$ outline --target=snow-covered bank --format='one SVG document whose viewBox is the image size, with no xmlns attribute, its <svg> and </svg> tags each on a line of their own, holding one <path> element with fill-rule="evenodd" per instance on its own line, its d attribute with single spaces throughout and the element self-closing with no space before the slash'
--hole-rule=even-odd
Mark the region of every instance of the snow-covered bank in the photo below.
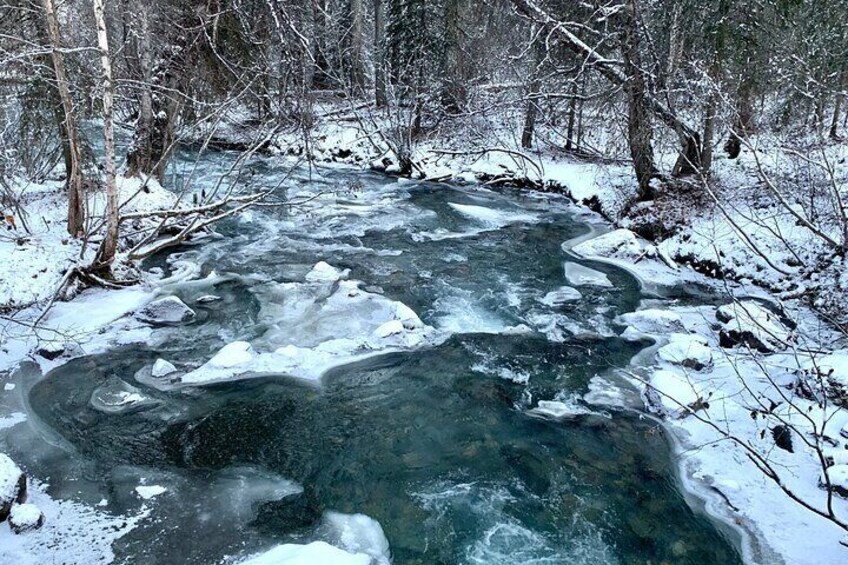
<svg viewBox="0 0 848 565">
<path fill-rule="evenodd" d="M 806 564 L 839 563 L 848 559 L 846 530 L 804 506 L 793 497 L 825 513 L 830 503 L 838 520 L 848 516 L 848 492 L 839 486 L 844 479 L 839 466 L 848 453 L 848 411 L 840 405 L 845 398 L 826 399 L 827 391 L 838 395 L 848 376 L 845 353 L 820 354 L 821 347 L 828 347 L 837 336 L 799 301 L 767 304 L 744 299 L 721 306 L 680 306 L 673 300 L 649 300 L 640 311 L 619 317 L 624 336 L 648 335 L 659 342 L 652 359 L 641 359 L 625 374 L 642 392 L 646 406 L 661 418 L 677 440 L 684 485 L 706 500 L 708 509 L 718 517 L 747 530 L 746 556 L 756 561 Z M 622 229 L 565 247 L 578 255 L 624 266 L 657 291 L 677 283 L 683 273 L 658 258 L 655 247 Z M 756 289 L 725 282 L 728 299 Z M 830 381 L 822 388 L 810 383 L 810 375 L 827 375 Z M 830 501 L 820 456 L 824 458 L 833 487 Z M 686 276 L 697 282 L 704 277 L 689 271 Z M 714 280 L 699 281 L 708 286 L 717 286 Z M 760 300 L 770 299 L 760 290 Z"/>
</svg>

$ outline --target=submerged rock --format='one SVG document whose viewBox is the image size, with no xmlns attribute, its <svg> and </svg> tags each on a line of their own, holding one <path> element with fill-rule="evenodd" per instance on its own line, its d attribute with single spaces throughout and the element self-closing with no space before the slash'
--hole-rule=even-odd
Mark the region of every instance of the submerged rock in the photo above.
<svg viewBox="0 0 848 565">
<path fill-rule="evenodd" d="M 136 317 L 140 320 L 146 323 L 159 326 L 178 325 L 191 322 L 195 319 L 196 313 L 181 300 L 175 296 L 169 296 L 155 300 L 144 307 L 137 313 Z"/>
<path fill-rule="evenodd" d="M 112 376 L 93 391 L 89 402 L 93 408 L 99 411 L 110 414 L 130 412 L 153 406 L 160 402 L 147 396 L 139 389 L 125 382 L 119 378 Z"/>
<path fill-rule="evenodd" d="M 27 497 L 27 483 L 26 476 L 20 468 L 4 453 L 0 453 L 0 522 L 4 521 L 8 518 L 14 504 L 25 504 Z"/>
<path fill-rule="evenodd" d="M 8 520 L 11 530 L 16 534 L 21 534 L 38 529 L 43 526 L 45 519 L 44 515 L 37 506 L 30 504 L 13 504 Z"/>
</svg>

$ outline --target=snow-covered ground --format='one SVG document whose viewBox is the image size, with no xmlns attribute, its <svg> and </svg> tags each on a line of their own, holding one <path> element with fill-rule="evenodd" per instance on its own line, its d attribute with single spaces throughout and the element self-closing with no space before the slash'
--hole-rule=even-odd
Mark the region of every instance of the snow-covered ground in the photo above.
<svg viewBox="0 0 848 565">
<path fill-rule="evenodd" d="M 729 304 L 721 306 L 682 306 L 663 300 L 647 300 L 642 310 L 619 317 L 624 337 L 650 336 L 659 343 L 637 358 L 633 367 L 621 373 L 642 392 L 644 403 L 675 433 L 685 485 L 707 499 L 707 508 L 719 518 L 743 527 L 750 535 L 746 545 L 747 557 L 761 561 L 804 564 L 839 563 L 848 559 L 846 530 L 809 508 L 827 513 L 830 504 L 837 519 L 848 517 L 848 488 L 828 497 L 823 469 L 837 489 L 844 489 L 843 461 L 848 460 L 848 411 L 825 395 L 848 382 L 848 354 L 843 350 L 825 356 L 817 347 L 836 338 L 832 330 L 820 323 L 815 314 L 798 302 L 778 303 L 765 293 L 749 286 L 727 284 Z M 679 281 L 679 271 L 657 259 L 652 245 L 621 229 L 566 246 L 579 255 L 628 267 L 641 279 L 656 288 Z M 821 375 L 827 375 L 831 383 L 816 389 Z M 801 383 L 809 383 L 811 374 L 814 383 L 805 394 Z M 702 278 L 689 270 L 688 277 Z M 725 341 L 735 336 L 736 345 Z M 763 302 L 748 299 L 753 294 Z"/>
</svg>

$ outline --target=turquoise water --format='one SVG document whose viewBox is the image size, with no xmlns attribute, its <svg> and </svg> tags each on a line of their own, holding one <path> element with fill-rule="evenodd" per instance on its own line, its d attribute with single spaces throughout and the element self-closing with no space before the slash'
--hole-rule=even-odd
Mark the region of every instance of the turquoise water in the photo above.
<svg viewBox="0 0 848 565">
<path fill-rule="evenodd" d="M 617 339 L 613 317 L 636 308 L 641 297 L 637 281 L 618 268 L 585 263 L 609 276 L 613 288 L 581 287 L 582 301 L 555 308 L 538 299 L 565 283 L 561 243 L 588 231 L 585 223 L 569 204 L 556 198 L 395 181 L 370 174 L 336 171 L 287 177 L 269 161 L 253 165 L 253 183 L 281 184 L 288 196 L 334 190 L 336 197 L 307 210 L 263 209 L 219 227 L 223 235 L 180 250 L 179 260 L 200 266 L 200 279 L 214 272 L 215 278 L 173 284 L 167 288 L 190 304 L 211 291 L 223 300 L 200 308 L 194 325 L 154 330 L 156 346 L 126 346 L 71 362 L 40 379 L 28 394 L 32 412 L 58 449 L 28 452 L 24 439 L 8 448 L 40 476 L 50 476 L 53 493 L 95 502 L 104 497 L 111 512 L 134 512 L 141 503 L 132 490 L 142 479 L 169 489 L 151 503 L 152 515 L 115 545 L 120 563 L 225 563 L 284 542 L 304 543 L 328 537 L 323 524 L 327 512 L 362 513 L 378 521 L 386 535 L 393 563 L 739 563 L 738 540 L 685 501 L 679 490 L 671 447 L 661 428 L 635 410 L 589 405 L 581 399 L 597 374 L 615 382 L 614 369 L 625 366 L 644 345 Z M 299 281 L 319 259 L 345 269 L 368 290 L 405 303 L 448 337 L 440 344 L 410 352 L 392 353 L 331 370 L 318 384 L 281 375 L 163 392 L 138 383 L 132 375 L 161 356 L 179 365 L 199 366 L 230 340 L 267 340 L 270 312 L 289 305 L 291 297 L 280 295 L 280 284 Z M 136 387 L 152 401 L 136 409 L 110 414 L 95 409 L 91 394 L 117 382 Z M 571 399 L 584 413 L 560 422 L 530 412 L 539 400 Z M 499 212 L 495 219 L 463 215 L 463 205 Z M 174 256 L 149 260 L 147 268 L 175 269 Z M 203 172 L 211 179 L 222 163 L 211 163 Z"/>
</svg>

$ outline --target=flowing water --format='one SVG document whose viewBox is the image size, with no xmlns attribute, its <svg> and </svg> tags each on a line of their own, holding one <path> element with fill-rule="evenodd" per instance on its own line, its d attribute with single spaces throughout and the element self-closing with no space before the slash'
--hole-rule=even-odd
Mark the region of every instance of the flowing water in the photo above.
<svg viewBox="0 0 848 565">
<path fill-rule="evenodd" d="M 670 442 L 656 423 L 633 409 L 588 402 L 615 382 L 623 406 L 638 406 L 638 396 L 613 374 L 649 343 L 622 341 L 612 318 L 636 308 L 642 297 L 638 282 L 623 270 L 569 258 L 560 244 L 589 231 L 579 212 L 561 198 L 392 180 L 367 173 L 296 170 L 258 160 L 242 178 L 296 201 L 327 193 L 296 209 L 262 208 L 219 226 L 220 236 L 150 260 L 145 267 L 169 273 L 196 271 L 194 276 L 164 286 L 199 312 L 190 326 L 155 328 L 148 344 L 117 347 L 104 354 L 76 359 L 38 380 L 29 391 L 30 419 L 38 422 L 43 448 L 33 437 L 6 438 L 7 449 L 38 476 L 49 478 L 51 493 L 94 503 L 104 499 L 107 511 L 133 513 L 144 503 L 152 514 L 114 546 L 120 563 L 228 563 L 279 543 L 327 540 L 358 549 L 381 544 L 370 521 L 345 538 L 330 526 L 336 513 L 368 515 L 383 527 L 393 563 L 738 563 L 736 536 L 687 503 L 680 491 Z M 232 340 L 248 340 L 261 350 L 294 340 L 307 348 L 330 338 L 354 337 L 360 326 L 343 312 L 295 327 L 274 322 L 296 308 L 303 277 L 319 260 L 349 271 L 364 291 L 407 304 L 442 337 L 426 346 L 390 352 L 329 370 L 318 383 L 279 374 L 206 386 L 159 390 L 134 379 L 135 373 L 161 356 L 180 366 L 197 367 Z M 612 286 L 581 286 L 581 300 L 555 306 L 540 299 L 565 284 L 564 262 L 577 261 L 606 274 Z M 103 411 L 91 397 L 116 387 L 143 395 L 147 401 L 128 410 Z M 226 154 L 208 158 L 194 174 L 196 185 L 208 188 L 227 166 Z M 547 419 L 532 410 L 540 400 L 555 399 L 572 409 L 568 419 Z M 164 486 L 167 492 L 147 502 L 133 491 L 140 484 Z M 221 301 L 196 306 L 196 298 L 213 292 Z"/>
</svg>

